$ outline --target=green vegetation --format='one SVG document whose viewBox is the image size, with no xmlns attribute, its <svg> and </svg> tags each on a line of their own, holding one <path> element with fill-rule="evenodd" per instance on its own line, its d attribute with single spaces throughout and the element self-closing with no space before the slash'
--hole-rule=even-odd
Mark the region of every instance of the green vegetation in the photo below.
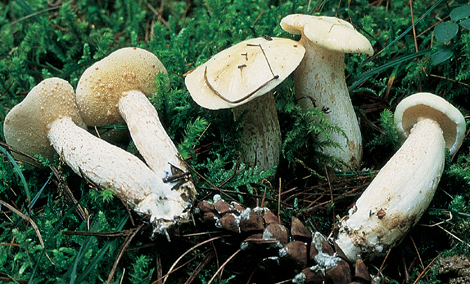
<svg viewBox="0 0 470 284">
<path fill-rule="evenodd" d="M 118 48 L 130 46 L 141 47 L 156 54 L 169 71 L 169 83 L 162 77 L 156 79 L 162 87 L 152 99 L 164 125 L 190 167 L 201 200 L 221 191 L 224 198 L 236 200 L 248 206 L 256 206 L 262 199 L 277 214 L 279 191 L 288 193 L 282 195 L 281 218 L 287 222 L 293 214 L 302 219 L 309 227 L 328 235 L 337 216 L 345 216 L 349 206 L 398 147 L 392 112 L 402 98 L 420 91 L 432 92 L 446 98 L 468 116 L 470 103 L 470 8 L 466 1 L 422 1 L 260 0 L 157 0 L 153 1 L 137 0 L 93 1 L 1 0 L 0 8 L 0 141 L 4 142 L 3 121 L 9 110 L 23 99 L 32 87 L 45 78 L 58 77 L 68 80 L 75 88 L 84 69 Z M 326 169 L 338 162 L 320 153 L 320 149 L 332 141 L 319 142 L 314 137 L 335 127 L 322 120 L 322 109 L 314 109 L 306 115 L 296 106 L 292 77 L 278 86 L 275 93 L 283 137 L 283 155 L 275 179 L 268 179 L 273 170 L 259 175 L 256 170 L 239 163 L 238 126 L 229 110 L 212 111 L 201 108 L 194 103 L 184 85 L 184 75 L 227 47 L 246 39 L 265 35 L 298 39 L 279 28 L 279 22 L 285 16 L 293 13 L 335 16 L 350 22 L 371 41 L 376 54 L 369 58 L 365 55 L 346 55 L 346 74 L 352 100 L 359 117 L 365 145 L 363 171 L 333 174 Z M 0 280 L 22 283 L 101 283 L 108 281 L 114 283 L 153 283 L 166 274 L 177 258 L 197 244 L 221 234 L 184 235 L 196 232 L 215 231 L 213 227 L 185 225 L 175 231 L 169 244 L 164 236 L 150 241 L 150 229 L 139 216 L 129 213 L 123 203 L 107 191 L 98 191 L 57 159 L 50 162 L 36 156 L 45 167 L 37 168 L 13 157 L 10 149 L 2 142 L 0 151 Z M 454 157 L 448 157 L 446 169 L 433 202 L 417 226 L 386 259 L 382 275 L 393 284 L 420 279 L 421 283 L 447 282 L 434 266 L 424 269 L 437 255 L 470 254 L 470 144 L 467 138 Z M 194 283 L 207 283 L 221 264 L 239 248 L 235 237 L 222 242 L 218 239 L 200 246 L 186 255 L 176 266 L 187 263 L 168 277 L 167 283 L 182 283 L 194 273 Z M 231 260 L 231 266 L 216 283 L 245 283 L 254 267 L 246 267 L 241 255 Z M 369 272 L 376 274 L 384 259 L 368 261 Z M 304 117 L 313 115 L 320 118 L 316 124 L 306 124 Z M 122 146 L 135 152 L 132 144 Z M 202 271 L 196 276 L 200 264 Z"/>
</svg>

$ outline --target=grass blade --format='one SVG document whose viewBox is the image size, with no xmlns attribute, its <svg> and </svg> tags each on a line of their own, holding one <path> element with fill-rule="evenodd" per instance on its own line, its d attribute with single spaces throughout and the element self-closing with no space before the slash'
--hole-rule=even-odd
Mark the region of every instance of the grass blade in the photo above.
<svg viewBox="0 0 470 284">
<path fill-rule="evenodd" d="M 418 52 L 401 56 L 382 65 L 376 68 L 370 70 L 363 73 L 359 76 L 355 78 L 354 82 L 349 89 L 349 93 L 350 92 L 372 76 L 381 72 L 387 69 L 395 66 L 399 64 L 413 59 L 427 54 L 431 51 L 430 49 L 426 49 Z"/>
<path fill-rule="evenodd" d="M 11 163 L 16 171 L 20 179 L 26 194 L 28 201 L 29 208 L 31 208 L 31 193 L 29 189 L 28 185 L 24 176 L 18 165 L 10 153 L 4 148 L 0 146 L 0 152 L 1 152 L 6 155 L 8 159 Z"/>
</svg>

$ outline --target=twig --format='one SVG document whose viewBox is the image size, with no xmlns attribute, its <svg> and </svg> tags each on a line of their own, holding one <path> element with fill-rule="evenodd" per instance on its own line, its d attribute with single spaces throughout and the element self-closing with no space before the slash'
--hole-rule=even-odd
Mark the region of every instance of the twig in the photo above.
<svg viewBox="0 0 470 284">
<path fill-rule="evenodd" d="M 193 250 L 200 246 L 218 239 L 226 237 L 230 237 L 230 235 L 224 235 L 216 237 L 204 241 L 194 246 L 181 255 L 173 264 L 170 268 L 168 272 L 163 280 L 163 284 L 164 282 L 165 284 L 168 277 L 173 270 L 177 263 L 186 255 Z"/>
<path fill-rule="evenodd" d="M 376 275 L 376 277 L 378 277 L 382 270 L 389 255 L 391 251 L 391 248 L 390 248 L 387 253 Z"/>
<path fill-rule="evenodd" d="M 25 220 L 29 222 L 33 227 L 38 237 L 40 243 L 43 248 L 45 248 L 45 245 L 42 238 L 37 225 L 36 224 L 30 217 L 25 215 L 15 208 L 2 200 L 0 200 L 0 204 L 3 205 Z"/>
<path fill-rule="evenodd" d="M 266 187 L 263 192 L 263 197 L 260 204 L 260 207 L 264 207 L 264 204 L 266 196 Z"/>
<path fill-rule="evenodd" d="M 43 249 L 45 250 L 45 246 L 44 242 L 41 235 L 38 227 L 34 221 L 28 216 L 25 215 L 15 208 L 2 200 L 0 200 L 0 204 L 6 207 L 31 224 L 38 237 L 40 243 Z M 45 251 L 44 252 L 51 263 L 55 265 L 55 264 L 51 259 L 47 253 L 46 251 Z"/>
<path fill-rule="evenodd" d="M 123 236 L 127 237 L 130 235 L 135 233 L 135 231 L 140 229 L 143 225 L 141 225 L 137 228 L 115 232 L 98 232 L 78 231 L 63 231 L 62 234 L 67 235 L 78 235 L 85 236 L 104 237 L 113 237 L 111 238 L 119 237 L 123 237 Z"/>
<path fill-rule="evenodd" d="M 161 256 L 157 249 L 155 251 L 155 261 L 156 265 L 155 269 L 157 274 L 157 278 L 160 279 L 164 278 L 163 277 L 163 272 Z M 161 280 L 156 283 L 158 284 L 162 284 L 162 282 Z"/>
<path fill-rule="evenodd" d="M 430 77 L 434 77 L 440 79 L 447 80 L 453 83 L 459 84 L 466 87 L 470 87 L 470 85 L 453 79 L 448 78 L 443 76 L 432 74 L 427 75 L 426 73 L 426 75 Z"/>
<path fill-rule="evenodd" d="M 237 159 L 237 163 L 234 169 L 234 171 L 232 175 L 218 185 L 217 187 L 220 188 L 223 186 L 233 178 L 245 169 L 246 166 L 243 166 L 241 169 L 237 170 L 238 164 L 239 161 Z"/>
<path fill-rule="evenodd" d="M 415 21 L 414 23 L 413 9 L 412 0 L 409 0 L 410 8 L 411 17 L 412 25 L 412 30 L 414 39 L 415 47 L 415 51 L 417 52 L 419 51 L 418 48 L 416 32 Z"/>
<path fill-rule="evenodd" d="M 252 25 L 254 26 L 259 19 L 263 13 L 265 11 L 262 10 L 256 18 Z"/>
<path fill-rule="evenodd" d="M 225 266 L 228 262 L 232 259 L 240 252 L 241 252 L 241 249 L 239 249 L 229 257 L 219 268 L 212 277 L 207 284 L 208 284 L 212 283 L 215 278 L 218 274 Z"/>
<path fill-rule="evenodd" d="M 424 265 L 423 263 L 417 247 L 415 243 L 413 238 L 410 235 L 410 238 L 412 242 L 418 256 L 418 258 L 420 262 L 420 263 L 424 270 Z"/>
<path fill-rule="evenodd" d="M 61 172 L 55 167 L 50 165 L 50 169 L 58 181 L 54 180 L 53 181 L 61 192 L 72 205 L 76 205 L 76 206 L 75 210 L 82 219 L 83 220 L 87 220 L 89 216 L 89 214 L 87 210 L 79 204 L 77 204 L 78 202 L 67 184 L 64 179 Z"/>
<path fill-rule="evenodd" d="M 13 84 L 14 82 L 14 80 L 12 80 L 12 81 L 8 87 L 0 94 L 0 98 L 1 98 L 6 94 Z"/>
<path fill-rule="evenodd" d="M 324 165 L 325 173 L 326 175 L 329 188 L 330 194 L 331 202 L 332 206 L 334 203 L 333 193 L 331 184 L 327 168 L 325 163 Z M 335 221 L 335 211 L 334 206 L 333 206 L 332 210 L 333 224 Z"/>
<path fill-rule="evenodd" d="M 54 10 L 56 10 L 60 8 L 62 6 L 55 6 L 57 7 L 53 7 L 38 11 L 34 13 L 32 13 L 19 19 L 14 21 L 7 25 L 3 32 L 0 34 L 0 38 L 7 29 L 8 31 L 8 27 L 12 26 L 19 22 L 35 16 L 40 14 Z"/>
<path fill-rule="evenodd" d="M 281 223 L 281 208 L 280 210 L 281 204 L 281 178 L 279 178 L 279 185 L 278 202 L 278 221 L 280 225 Z"/>
<path fill-rule="evenodd" d="M 170 272 L 169 272 L 165 275 L 160 278 L 159 278 L 151 283 L 152 284 L 159 284 L 163 279 L 163 277 L 167 277 L 168 276 L 172 273 L 184 267 L 191 262 L 197 258 L 197 256 L 195 256 L 181 265 L 177 267 Z"/>
<path fill-rule="evenodd" d="M 107 280 L 107 284 L 111 282 L 115 272 L 118 264 L 126 248 L 135 236 L 144 225 L 145 224 L 141 224 L 140 226 L 132 230 L 135 232 L 132 232 L 127 235 L 125 240 L 120 249 L 117 257 L 114 263 Z"/>
<path fill-rule="evenodd" d="M 262 198 L 262 196 L 246 192 L 241 192 L 233 190 L 225 190 L 221 191 L 220 189 L 211 188 L 203 187 L 197 187 L 200 189 L 205 190 L 216 191 L 224 194 L 230 197 L 232 200 L 236 201 L 235 199 L 228 195 L 226 194 L 230 193 L 240 195 L 248 196 L 256 198 Z M 271 198 L 267 198 L 264 200 L 266 200 L 274 202 L 278 202 L 278 200 Z M 281 204 L 285 206 L 290 207 L 291 205 L 284 202 L 281 202 Z"/>
<path fill-rule="evenodd" d="M 198 172 L 190 165 L 185 161 L 183 160 L 181 161 L 191 170 L 196 173 L 196 175 L 205 181 L 216 190 L 220 193 L 225 195 L 227 197 L 233 200 L 233 201 L 237 201 L 235 199 L 226 193 L 221 189 L 215 185 L 204 176 L 202 175 Z"/>
<path fill-rule="evenodd" d="M 430 266 L 436 259 L 442 255 L 442 253 L 441 253 L 433 259 L 426 267 L 423 271 L 413 283 L 414 284 L 418 283 L 418 282 L 422 277 L 427 270 L 428 270 Z"/>
<path fill-rule="evenodd" d="M 147 6 L 157 17 L 160 22 L 169 30 L 171 30 L 171 28 L 169 24 L 163 19 L 161 13 L 158 12 L 152 5 L 148 4 L 147 5 Z M 163 1 L 162 2 L 163 4 Z"/>
<path fill-rule="evenodd" d="M 448 234 L 456 239 L 469 247 L 470 247 L 470 245 L 469 244 L 465 242 L 461 239 L 444 228 L 442 226 L 438 225 L 436 226 L 438 227 L 444 231 Z"/>
<path fill-rule="evenodd" d="M 221 231 L 209 231 L 211 232 L 204 231 L 206 232 L 201 232 L 188 234 L 180 235 L 180 237 L 189 237 L 205 235 L 210 234 L 214 234 L 221 233 Z"/>
<path fill-rule="evenodd" d="M 210 253 L 205 256 L 205 257 L 194 270 L 191 274 L 189 278 L 186 280 L 185 284 L 190 284 L 194 281 L 196 277 L 202 270 L 212 259 L 215 255 L 215 254 L 214 250 L 211 250 Z"/>
<path fill-rule="evenodd" d="M 30 283 L 28 282 L 30 281 L 17 278 L 14 278 L 3 272 L 0 272 L 0 282 L 4 282 L 3 281 L 7 282 L 24 283 Z"/>
</svg>

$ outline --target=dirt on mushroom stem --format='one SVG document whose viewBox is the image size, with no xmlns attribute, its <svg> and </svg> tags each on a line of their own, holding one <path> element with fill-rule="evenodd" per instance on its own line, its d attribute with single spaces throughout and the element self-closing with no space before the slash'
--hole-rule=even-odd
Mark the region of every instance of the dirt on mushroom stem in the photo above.
<svg viewBox="0 0 470 284">
<path fill-rule="evenodd" d="M 82 116 L 87 124 L 94 126 L 113 124 L 125 121 L 136 147 L 157 179 L 152 190 L 145 195 L 140 196 L 140 201 L 134 204 L 134 211 L 151 215 L 151 220 L 155 225 L 155 232 L 160 232 L 167 226 L 183 220 L 189 220 L 190 216 L 188 212 L 196 193 L 192 180 L 187 175 L 186 165 L 180 160 L 178 152 L 173 142 L 161 124 L 157 111 L 147 98 L 155 93 L 157 86 L 155 77 L 160 74 L 167 76 L 166 69 L 158 58 L 152 53 L 143 49 L 132 47 L 119 49 L 89 67 L 83 74 L 77 86 L 76 100 Z M 126 201 L 126 194 L 121 197 Z M 174 172 L 179 173 L 175 177 Z M 184 173 L 180 176 L 179 172 Z"/>
<path fill-rule="evenodd" d="M 304 109 L 314 108 L 313 101 L 317 107 L 329 109 L 325 115 L 332 124 L 340 126 L 344 133 L 335 132 L 329 133 L 331 139 L 340 145 L 340 148 L 336 147 L 324 147 L 324 153 L 337 157 L 353 168 L 359 168 L 362 158 L 362 138 L 357 119 L 349 94 L 345 79 L 345 75 L 344 71 L 345 67 L 345 56 L 344 52 L 332 51 L 319 46 L 303 36 L 299 42 L 306 47 L 305 56 L 299 66 L 294 72 L 294 76 L 295 92 L 300 106 Z M 319 137 L 319 139 L 325 139 L 325 137 Z"/>
<path fill-rule="evenodd" d="M 349 259 L 354 262 L 358 257 L 364 258 L 383 254 L 390 248 L 398 244 L 425 212 L 433 197 L 444 168 L 445 158 L 445 143 L 443 133 L 438 123 L 430 119 L 421 119 L 413 128 L 409 136 L 402 146 L 380 171 L 349 212 L 348 216 L 341 221 L 339 235 L 336 241 Z M 378 211 L 383 211 L 379 216 Z"/>
<path fill-rule="evenodd" d="M 263 96 L 255 99 L 245 104 L 232 109 L 236 121 L 243 113 L 244 115 L 240 126 L 242 129 L 241 136 L 241 140 L 244 144 L 242 146 L 242 153 L 241 161 L 249 165 L 257 166 L 258 171 L 267 171 L 279 164 L 281 144 L 281 133 L 274 98 L 271 91 Z"/>
</svg>

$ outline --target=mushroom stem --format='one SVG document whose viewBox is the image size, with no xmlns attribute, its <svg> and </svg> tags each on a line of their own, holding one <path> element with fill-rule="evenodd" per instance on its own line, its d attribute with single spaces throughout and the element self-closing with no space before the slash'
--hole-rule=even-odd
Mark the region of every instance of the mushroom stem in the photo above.
<svg viewBox="0 0 470 284">
<path fill-rule="evenodd" d="M 354 207 L 349 211 L 349 215 L 341 221 L 339 234 L 336 242 L 341 248 L 349 259 L 354 262 L 362 255 L 384 253 L 399 242 L 412 227 L 416 224 L 427 208 L 432 199 L 443 172 L 445 161 L 445 142 L 442 129 L 436 121 L 428 118 L 418 120 L 407 139 L 398 151 L 387 163 L 356 202 Z"/>
<path fill-rule="evenodd" d="M 357 118 L 352 105 L 345 79 L 344 69 L 345 67 L 344 59 L 345 57 L 344 52 L 333 51 L 322 47 L 309 40 L 303 33 L 300 42 L 306 49 L 304 58 L 297 69 L 294 72 L 295 92 L 300 106 L 304 109 L 312 109 L 315 105 L 325 110 L 327 119 L 333 124 L 341 127 L 344 133 L 333 132 L 329 134 L 332 140 L 341 146 L 341 148 L 331 147 L 324 147 L 324 153 L 338 158 L 353 168 L 359 168 L 362 157 L 362 140 Z M 319 139 L 325 139 L 323 136 Z"/>
<path fill-rule="evenodd" d="M 90 134 L 86 130 L 79 127 L 68 117 L 63 117 L 51 123 L 47 136 L 54 149 L 63 156 L 65 161 L 75 173 L 86 178 L 99 186 L 111 191 L 122 200 L 127 202 L 136 212 L 151 215 L 151 222 L 155 222 L 155 229 L 160 232 L 174 222 L 175 216 L 183 217 L 182 208 L 187 208 L 192 205 L 182 200 L 178 192 L 164 189 L 172 186 L 172 183 L 166 183 L 159 177 L 139 159 L 133 155 Z"/>
<path fill-rule="evenodd" d="M 98 185 L 111 191 L 122 200 L 128 200 L 134 203 L 150 192 L 154 186 L 154 191 L 160 187 L 156 186 L 164 181 L 158 180 L 156 175 L 141 161 L 136 157 L 129 153 L 92 135 L 85 130 L 76 126 L 69 117 L 64 117 L 56 120 L 51 124 L 47 136 L 51 144 L 54 148 L 64 159 L 73 171 Z"/>
<path fill-rule="evenodd" d="M 140 153 L 144 158 L 148 166 L 162 179 L 171 175 L 171 168 L 170 164 L 186 173 L 187 169 L 183 162 L 179 158 L 179 154 L 174 144 L 163 127 L 161 123 L 156 110 L 145 95 L 141 91 L 132 90 L 126 92 L 119 100 L 119 111 L 122 117 L 125 121 L 130 132 L 132 139 Z"/>
<path fill-rule="evenodd" d="M 279 160 L 281 145 L 281 135 L 279 122 L 274 98 L 271 92 L 261 97 L 254 99 L 243 105 L 236 107 L 232 110 L 236 121 L 246 110 L 246 113 L 241 124 L 241 137 L 242 151 L 241 155 L 242 162 L 259 167 L 257 171 L 266 171 L 279 164 Z"/>
<path fill-rule="evenodd" d="M 239 43 L 217 54 L 205 63 L 198 67 L 186 76 L 185 83 L 192 97 L 197 104 L 209 109 L 240 108 L 234 111 L 236 120 L 244 110 L 249 110 L 242 124 L 242 159 L 245 163 L 258 166 L 259 171 L 265 171 L 277 165 L 279 161 L 279 154 L 281 145 L 279 123 L 273 95 L 268 93 L 290 75 L 302 60 L 305 50 L 298 42 L 288 39 L 264 37 L 248 39 Z M 243 105 L 251 102 L 265 95 L 270 97 L 265 99 L 260 99 L 251 106 L 241 107 Z"/>
</svg>

